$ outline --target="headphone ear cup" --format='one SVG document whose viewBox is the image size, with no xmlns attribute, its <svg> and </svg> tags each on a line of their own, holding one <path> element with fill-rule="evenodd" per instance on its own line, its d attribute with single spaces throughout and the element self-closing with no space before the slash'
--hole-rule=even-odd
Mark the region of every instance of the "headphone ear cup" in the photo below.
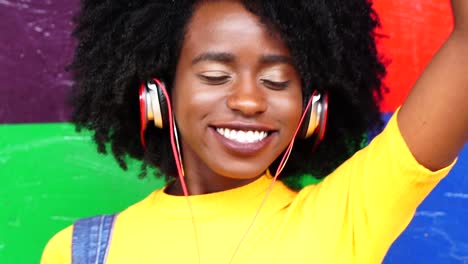
<svg viewBox="0 0 468 264">
<path fill-rule="evenodd" d="M 319 125 L 317 129 L 317 139 L 319 142 L 323 140 L 325 133 L 327 125 L 328 117 L 328 102 L 329 98 L 327 92 L 325 92 L 321 101 L 320 101 L 319 118 Z"/>
<path fill-rule="evenodd" d="M 159 80 L 155 78 L 146 82 L 146 86 L 149 96 L 149 101 L 147 104 L 149 111 L 147 111 L 148 115 L 147 114 L 148 120 L 153 120 L 156 127 L 160 128 L 164 128 L 168 127 L 169 123 L 168 104 L 168 99 L 163 91 L 166 89 L 164 83 Z"/>
<path fill-rule="evenodd" d="M 144 135 L 149 121 L 153 120 L 156 127 L 161 128 L 165 128 L 169 126 L 169 122 L 168 99 L 164 94 L 163 89 L 166 89 L 164 83 L 159 80 L 155 78 L 153 79 L 142 83 L 139 90 L 140 114 L 140 120 L 141 124 L 140 137 L 142 144 L 145 148 L 146 145 Z"/>
<path fill-rule="evenodd" d="M 303 121 L 303 122 L 299 131 L 299 137 L 304 139 L 309 137 L 310 136 L 309 125 L 311 123 L 312 105 L 310 105 L 310 107 L 305 111 L 307 112 L 303 114 L 305 115 Z M 310 104 L 311 104 L 312 96 L 307 102 L 306 106 Z"/>
<path fill-rule="evenodd" d="M 143 146 L 146 147 L 146 144 L 144 134 L 146 130 L 148 122 L 149 122 L 148 117 L 148 104 L 147 100 L 149 95 L 148 95 L 146 87 L 144 83 L 141 83 L 139 91 L 139 95 L 140 115 L 140 126 L 141 124 L 140 133 L 140 139 Z"/>
<path fill-rule="evenodd" d="M 325 131 L 328 108 L 328 94 L 325 92 L 323 95 L 315 91 L 309 99 L 307 104 L 310 105 L 304 118 L 303 124 L 301 125 L 300 134 L 301 138 L 308 138 L 315 134 L 318 140 L 322 140 L 324 136 Z"/>
<path fill-rule="evenodd" d="M 162 124 L 161 128 L 165 128 L 169 127 L 169 118 L 168 102 L 169 98 L 166 98 L 165 93 L 164 94 L 163 89 L 165 90 L 166 88 L 164 83 L 156 79 L 155 80 L 158 84 L 157 86 L 158 98 L 160 110 L 160 119 Z"/>
</svg>

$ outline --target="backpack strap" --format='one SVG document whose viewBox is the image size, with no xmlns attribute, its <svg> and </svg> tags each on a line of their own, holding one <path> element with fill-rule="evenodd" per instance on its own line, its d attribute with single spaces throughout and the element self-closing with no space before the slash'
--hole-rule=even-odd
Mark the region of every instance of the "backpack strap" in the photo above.
<svg viewBox="0 0 468 264">
<path fill-rule="evenodd" d="M 72 246 L 72 264 L 103 264 L 107 256 L 108 248 L 116 214 L 105 215 L 82 219 L 75 222 L 73 227 Z"/>
</svg>

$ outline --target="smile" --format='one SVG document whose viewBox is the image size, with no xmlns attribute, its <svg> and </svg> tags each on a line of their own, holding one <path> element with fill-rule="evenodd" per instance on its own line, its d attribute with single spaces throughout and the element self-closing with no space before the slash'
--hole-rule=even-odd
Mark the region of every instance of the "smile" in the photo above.
<svg viewBox="0 0 468 264">
<path fill-rule="evenodd" d="M 251 131 L 237 130 L 225 128 L 216 128 L 216 130 L 219 134 L 228 139 L 231 140 L 241 143 L 253 143 L 261 141 L 267 137 L 268 136 L 268 132 L 264 131 Z"/>
</svg>

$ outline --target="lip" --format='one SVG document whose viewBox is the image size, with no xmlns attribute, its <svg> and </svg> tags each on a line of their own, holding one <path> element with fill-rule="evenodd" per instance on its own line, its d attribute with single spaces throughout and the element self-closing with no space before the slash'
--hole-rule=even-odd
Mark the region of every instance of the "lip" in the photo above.
<svg viewBox="0 0 468 264">
<path fill-rule="evenodd" d="M 268 136 L 262 140 L 257 142 L 247 143 L 242 143 L 226 138 L 222 135 L 217 132 L 216 129 L 218 127 L 210 126 L 211 133 L 214 134 L 214 138 L 230 153 L 235 155 L 244 156 L 252 156 L 258 153 L 268 145 L 273 139 L 276 134 L 273 130 L 269 130 L 264 127 L 254 126 L 249 126 L 248 128 L 244 126 L 241 128 L 237 126 L 218 126 L 220 127 L 234 129 L 245 130 L 264 131 L 268 131 Z"/>
</svg>

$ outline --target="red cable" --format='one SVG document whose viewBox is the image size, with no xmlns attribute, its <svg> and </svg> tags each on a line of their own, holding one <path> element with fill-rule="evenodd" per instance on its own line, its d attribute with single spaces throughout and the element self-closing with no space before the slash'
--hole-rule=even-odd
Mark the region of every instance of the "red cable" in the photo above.
<svg viewBox="0 0 468 264">
<path fill-rule="evenodd" d="M 174 136 L 174 121 L 173 117 L 171 101 L 168 93 L 164 84 L 157 79 L 153 79 L 161 89 L 162 90 L 167 102 L 169 119 L 170 139 L 173 153 L 175 160 L 176 165 L 179 178 L 183 190 L 184 196 L 189 196 L 188 190 L 186 184 L 184 177 L 184 174 L 182 168 L 181 162 L 179 158 L 179 152 L 178 152 Z"/>
</svg>

